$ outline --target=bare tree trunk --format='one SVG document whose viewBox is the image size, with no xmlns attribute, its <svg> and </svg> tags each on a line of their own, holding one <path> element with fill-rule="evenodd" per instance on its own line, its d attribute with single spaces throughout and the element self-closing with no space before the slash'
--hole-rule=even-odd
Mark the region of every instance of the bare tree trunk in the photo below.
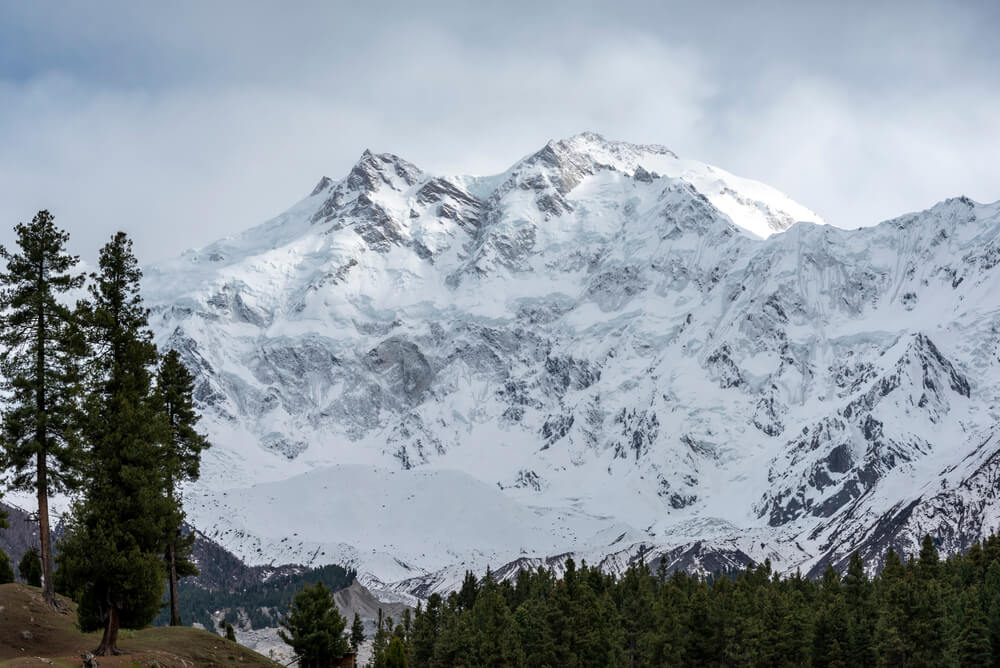
<svg viewBox="0 0 1000 668">
<path fill-rule="evenodd" d="M 44 453 L 40 451 L 37 455 L 37 496 L 39 525 L 40 553 L 43 575 L 43 598 L 49 606 L 56 607 L 57 603 L 54 590 L 53 571 L 54 573 L 51 544 L 47 490 L 47 468 Z"/>
<path fill-rule="evenodd" d="M 181 626 L 181 620 L 179 610 L 178 581 L 176 565 L 176 537 L 172 537 L 168 546 L 169 570 L 170 613 L 170 626 Z"/>
<path fill-rule="evenodd" d="M 40 304 L 38 308 L 36 330 L 36 350 L 35 369 L 36 379 L 35 398 L 37 413 L 35 417 L 35 437 L 38 449 L 37 456 L 37 476 L 36 483 L 38 506 L 40 549 L 40 556 L 43 574 L 43 598 L 50 607 L 57 607 L 54 589 L 53 574 L 53 562 L 50 533 L 48 503 L 48 482 L 47 459 L 48 431 L 46 421 L 47 397 L 45 359 L 46 355 L 45 320 L 44 308 Z M 39 266 L 39 278 L 44 275 L 44 267 Z"/>
<path fill-rule="evenodd" d="M 104 633 L 100 645 L 93 653 L 97 656 L 104 656 L 117 655 L 121 653 L 117 646 L 118 635 L 120 622 L 120 613 L 117 607 L 113 605 L 109 607 Z"/>
</svg>

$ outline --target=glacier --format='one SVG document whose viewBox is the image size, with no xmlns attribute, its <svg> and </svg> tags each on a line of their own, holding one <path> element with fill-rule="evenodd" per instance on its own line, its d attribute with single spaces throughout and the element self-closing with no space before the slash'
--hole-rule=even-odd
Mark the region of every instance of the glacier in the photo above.
<svg viewBox="0 0 1000 668">
<path fill-rule="evenodd" d="M 997 479 L 1000 469 L 1000 203 L 982 204 L 960 197 L 872 226 L 841 230 L 769 186 L 676 155 L 662 146 L 629 144 L 586 133 L 548 144 L 497 176 L 435 176 L 392 154 L 365 153 L 342 180 L 323 177 L 307 197 L 271 221 L 145 270 L 144 289 L 158 346 L 177 349 L 196 378 L 196 398 L 214 447 L 205 454 L 202 479 L 184 492 L 192 524 L 250 564 L 340 563 L 357 569 L 362 582 L 384 597 L 418 598 L 456 586 L 466 569 L 508 574 L 544 563 L 558 570 L 569 555 L 617 573 L 639 559 L 676 568 L 711 570 L 769 559 L 778 570 L 815 573 L 859 550 L 875 564 L 889 547 L 909 553 L 927 531 L 948 551 L 955 551 L 1000 525 Z"/>
</svg>

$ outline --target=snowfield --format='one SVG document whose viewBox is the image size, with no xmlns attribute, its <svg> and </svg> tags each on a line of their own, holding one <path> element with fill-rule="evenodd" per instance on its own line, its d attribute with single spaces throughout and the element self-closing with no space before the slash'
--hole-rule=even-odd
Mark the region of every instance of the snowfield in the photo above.
<svg viewBox="0 0 1000 668">
<path fill-rule="evenodd" d="M 677 156 L 663 147 L 626 144 L 588 133 L 549 144 L 496 177 L 436 177 L 393 155 L 365 153 L 346 178 L 322 179 L 310 195 L 274 220 L 147 270 L 144 286 L 159 346 L 176 348 L 197 377 L 196 394 L 213 447 L 205 456 L 202 480 L 187 491 L 186 506 L 194 525 L 250 563 L 342 563 L 358 569 L 364 583 L 387 597 L 413 598 L 454 587 L 467 569 L 513 573 L 519 566 L 561 565 L 568 554 L 617 572 L 638 558 L 685 568 L 714 568 L 768 558 L 780 569 L 809 572 L 842 562 L 855 547 L 876 561 L 890 545 L 909 552 L 926 530 L 954 551 L 1000 524 L 997 493 L 1000 405 L 1000 203 L 982 205 L 961 197 L 872 227 L 840 230 L 768 186 Z"/>
</svg>

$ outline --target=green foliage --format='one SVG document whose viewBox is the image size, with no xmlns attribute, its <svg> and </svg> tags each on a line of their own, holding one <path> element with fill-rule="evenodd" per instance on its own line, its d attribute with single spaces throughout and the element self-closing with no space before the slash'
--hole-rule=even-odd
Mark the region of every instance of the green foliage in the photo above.
<svg viewBox="0 0 1000 668">
<path fill-rule="evenodd" d="M 158 370 L 156 396 L 168 423 L 169 435 L 163 454 L 171 482 L 175 484 L 185 481 L 197 480 L 200 474 L 200 459 L 202 451 L 211 446 L 206 438 L 196 430 L 195 425 L 201 419 L 194 407 L 193 392 L 194 378 L 181 362 L 179 354 L 174 350 L 170 350 L 163 358 Z"/>
<path fill-rule="evenodd" d="M 0 584 L 5 584 L 15 582 L 15 577 L 14 572 L 8 555 L 2 550 L 0 550 Z"/>
<path fill-rule="evenodd" d="M 388 648 L 386 652 L 385 659 L 382 665 L 386 668 L 406 668 L 407 664 L 406 653 L 402 636 L 394 635 L 391 640 Z"/>
<path fill-rule="evenodd" d="M 350 643 L 351 649 L 356 652 L 366 638 L 362 621 L 358 613 L 355 613 L 352 625 L 351 624 Z"/>
<path fill-rule="evenodd" d="M 475 602 L 478 591 L 478 583 L 474 574 L 470 571 L 466 571 L 462 585 L 458 593 L 458 597 L 457 602 L 462 610 L 471 610 Z"/>
<path fill-rule="evenodd" d="M 60 545 L 61 549 L 58 572 L 63 571 L 60 589 L 66 592 L 78 603 L 77 614 L 79 627 L 85 632 L 106 629 L 110 616 L 109 606 L 114 604 L 120 627 L 134 629 L 144 628 L 158 612 L 162 595 L 164 572 L 158 555 L 143 554 L 136 546 L 113 553 L 106 549 L 96 549 L 119 566 L 119 570 L 104 569 L 94 564 L 92 545 L 104 539 L 100 524 L 90 531 L 74 524 Z"/>
<path fill-rule="evenodd" d="M 165 469 L 166 496 L 178 508 L 165 536 L 167 548 L 164 556 L 170 585 L 168 590 L 170 599 L 171 625 L 180 625 L 178 580 L 183 577 L 197 575 L 198 571 L 191 559 L 194 536 L 190 534 L 186 536 L 181 531 L 184 515 L 181 509 L 178 488 L 181 483 L 199 478 L 201 452 L 210 445 L 205 437 L 194 428 L 200 417 L 194 408 L 193 391 L 193 377 L 183 365 L 177 352 L 171 349 L 163 358 L 158 370 L 155 399 L 166 422 L 166 437 L 160 449 L 161 464 Z"/>
<path fill-rule="evenodd" d="M 11 477 L 12 488 L 34 492 L 41 481 L 48 493 L 75 488 L 81 445 L 78 432 L 81 373 L 80 367 L 86 348 L 74 310 L 64 304 L 61 296 L 82 286 L 85 275 L 71 272 L 80 260 L 64 251 L 70 235 L 55 226 L 51 214 L 44 210 L 38 212 L 30 224 L 18 224 L 15 229 L 19 252 L 12 253 L 0 246 L 0 257 L 6 261 L 6 271 L 0 274 L 0 384 L 5 400 L 3 412 L 3 466 Z M 46 480 L 38 481 L 37 456 L 44 452 L 47 465 Z"/>
<path fill-rule="evenodd" d="M 434 653 L 434 648 L 440 631 L 441 619 L 441 609 L 443 602 L 440 594 L 432 593 L 428 599 L 426 608 L 422 608 L 419 603 L 414 618 L 411 639 L 411 663 L 418 666 L 424 666 L 429 665 Z"/>
<path fill-rule="evenodd" d="M 37 548 L 31 547 L 23 555 L 18 565 L 18 569 L 21 579 L 26 583 L 32 586 L 40 587 L 42 578 L 42 568 L 40 556 Z"/>
<path fill-rule="evenodd" d="M 973 587 L 965 592 L 962 601 L 963 606 L 961 630 L 958 640 L 958 654 L 959 664 L 963 666 L 987 666 L 993 662 L 993 653 L 991 647 L 987 618 L 982 605 L 982 598 L 978 587 Z"/>
<path fill-rule="evenodd" d="M 832 668 L 890 666 L 1000 665 L 1000 539 L 992 536 L 965 554 L 942 560 L 932 542 L 925 538 L 920 556 L 904 564 L 896 553 L 889 551 L 882 574 L 870 579 L 859 554 L 852 555 L 844 575 L 829 567 L 817 582 L 795 574 L 784 578 L 773 574 L 768 563 L 742 570 L 699 577 L 678 573 L 670 575 L 661 567 L 655 575 L 641 562 L 616 578 L 601 573 L 599 569 L 567 561 L 562 580 L 547 568 L 520 572 L 511 583 L 496 583 L 489 572 L 482 581 L 467 573 L 460 590 L 444 600 L 435 595 L 415 614 L 411 633 L 387 633 L 391 624 L 380 624 L 373 667 L 382 668 L 396 639 L 404 645 L 408 665 L 437 667 L 452 666 L 630 666 L 766 666 Z"/>
<path fill-rule="evenodd" d="M 225 627 L 225 635 L 226 639 L 232 642 L 236 642 L 236 639 L 234 627 L 230 623 L 226 622 Z"/>
<path fill-rule="evenodd" d="M 18 251 L 13 253 L 0 246 L 0 258 L 6 261 L 6 271 L 0 274 L 0 400 L 3 422 L 0 434 L 0 469 L 6 471 L 11 488 L 38 493 L 40 547 L 48 601 L 53 601 L 52 580 L 52 556 L 47 499 L 51 493 L 71 490 L 76 486 L 82 454 L 80 399 L 82 387 L 82 363 L 87 353 L 86 341 L 79 326 L 79 312 L 64 304 L 66 293 L 82 287 L 84 275 L 73 271 L 79 260 L 64 250 L 70 235 L 54 225 L 52 215 L 43 209 L 29 223 L 16 225 Z"/>
<path fill-rule="evenodd" d="M 474 630 L 473 647 L 474 665 L 486 667 L 495 667 L 521 664 L 524 659 L 519 637 L 510 611 L 500 589 L 488 574 L 484 584 L 479 590 L 471 611 L 471 625 Z"/>
<path fill-rule="evenodd" d="M 282 640 L 291 646 L 299 658 L 299 665 L 303 668 L 320 668 L 328 665 L 331 661 L 344 655 L 349 648 L 343 633 L 347 623 L 337 609 L 331 591 L 320 582 L 312 586 L 307 586 L 295 596 L 287 616 L 280 621 L 281 629 L 278 633 Z"/>
<path fill-rule="evenodd" d="M 162 447 L 169 429 L 151 388 L 157 355 L 139 290 L 141 273 L 127 237 L 120 232 L 100 251 L 99 270 L 90 287 L 92 300 L 87 317 L 88 335 L 96 353 L 91 366 L 92 379 L 85 405 L 84 434 L 91 449 L 82 470 L 84 485 L 62 546 L 66 585 L 79 597 L 78 618 L 83 629 L 104 625 L 106 634 L 98 653 L 116 651 L 117 623 L 127 628 L 145 626 L 157 615 L 166 575 L 162 560 L 169 530 L 178 523 L 178 507 L 166 494 L 168 472 L 163 464 Z"/>
<path fill-rule="evenodd" d="M 390 628 L 392 624 L 392 619 L 384 616 L 383 610 L 379 607 L 376 622 L 376 631 L 373 638 L 372 649 L 372 657 L 368 665 L 374 668 L 385 668 L 385 664 L 390 640 Z"/>
</svg>

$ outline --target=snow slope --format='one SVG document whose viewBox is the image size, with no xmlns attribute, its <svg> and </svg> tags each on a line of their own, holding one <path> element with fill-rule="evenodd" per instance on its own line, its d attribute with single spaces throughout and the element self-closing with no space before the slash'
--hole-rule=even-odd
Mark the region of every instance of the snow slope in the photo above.
<svg viewBox="0 0 1000 668">
<path fill-rule="evenodd" d="M 215 447 L 205 456 L 203 480 L 188 492 L 188 511 L 197 526 L 251 563 L 346 563 L 358 569 L 365 584 L 408 597 L 454 585 L 466 568 L 511 571 L 519 565 L 560 564 L 569 552 L 616 571 L 640 556 L 684 568 L 715 567 L 768 557 L 781 568 L 818 569 L 860 546 L 877 559 L 890 544 L 908 551 L 924 530 L 934 532 L 946 549 L 958 549 L 998 522 L 995 496 L 1000 350 L 1000 207 L 959 198 L 867 229 L 839 230 L 768 186 L 675 155 L 663 147 L 617 143 L 589 133 L 546 145 L 496 177 L 439 177 L 394 156 L 366 152 L 345 179 L 322 179 L 310 195 L 276 219 L 146 271 L 145 288 L 159 345 L 176 348 L 197 377 L 197 397 Z"/>
</svg>

